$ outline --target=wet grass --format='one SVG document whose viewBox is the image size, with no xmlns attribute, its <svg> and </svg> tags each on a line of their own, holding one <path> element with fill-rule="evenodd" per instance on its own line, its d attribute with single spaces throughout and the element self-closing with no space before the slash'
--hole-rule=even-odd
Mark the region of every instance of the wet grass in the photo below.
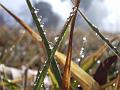
<svg viewBox="0 0 120 90">
<path fill-rule="evenodd" d="M 46 89 L 45 79 L 50 77 L 50 81 L 48 80 L 47 84 L 51 84 L 49 87 L 50 90 L 69 90 L 71 89 L 76 90 L 82 88 L 80 89 L 87 90 L 101 90 L 107 88 L 111 88 L 108 90 L 119 90 L 119 81 L 120 83 L 119 74 L 119 68 L 116 68 L 119 56 L 119 37 L 116 33 L 113 38 L 110 34 L 105 34 L 101 33 L 99 29 L 89 21 L 83 13 L 78 9 L 79 7 L 80 1 L 76 0 L 75 4 L 73 7 L 73 11 L 71 11 L 70 15 L 66 21 L 62 30 L 60 34 L 56 36 L 54 36 L 55 41 L 49 41 L 51 37 L 47 38 L 46 33 L 44 29 L 40 19 L 42 19 L 37 16 L 37 9 L 34 8 L 29 0 L 26 0 L 28 6 L 36 26 L 38 31 L 36 32 L 30 27 L 22 20 L 3 5 L 1 3 L 0 5 L 3 9 L 13 17 L 26 31 L 22 30 L 22 33 L 19 33 L 20 30 L 15 30 L 14 29 L 12 33 L 9 29 L 4 29 L 4 27 L 0 30 L 1 34 L 0 44 L 1 46 L 0 50 L 1 50 L 0 56 L 1 64 L 3 64 L 10 67 L 19 68 L 19 70 L 21 66 L 25 66 L 25 70 L 23 70 L 23 74 L 22 74 L 24 78 L 25 79 L 21 80 L 22 78 L 17 81 L 12 80 L 9 80 L 8 74 L 9 68 L 7 71 L 1 70 L 1 79 L 0 88 L 5 89 L 7 88 L 11 90 L 16 89 L 24 88 L 24 90 L 39 90 Z M 86 32 L 79 29 L 75 30 L 75 23 L 76 19 L 78 12 L 88 24 L 91 28 L 91 31 Z M 28 77 L 28 73 L 29 69 L 31 69 L 35 71 L 37 71 L 36 77 L 32 78 L 33 77 Z M 82 44 L 86 39 L 87 47 L 83 47 Z M 15 40 L 10 40 L 6 37 L 12 37 L 12 39 L 18 38 Z M 104 37 L 109 36 L 111 36 L 110 40 L 109 40 Z M 108 73 L 110 69 L 112 69 L 112 73 Z M 53 33 L 49 33 L 50 36 L 53 36 Z M 8 40 L 5 43 L 4 39 Z M 5 36 L 7 32 L 8 36 Z M 101 40 L 97 39 L 101 37 Z M 62 53 L 58 51 L 58 50 L 62 51 Z M 84 54 L 80 54 L 81 52 L 83 53 L 84 51 Z M 4 36 L 6 38 L 1 38 Z M 11 64 L 8 62 L 12 62 Z M 16 35 L 19 34 L 20 36 Z M 96 35 L 97 32 L 97 37 Z M 105 42 L 106 44 L 103 43 Z M 67 53 L 66 55 L 64 54 Z"/>
</svg>

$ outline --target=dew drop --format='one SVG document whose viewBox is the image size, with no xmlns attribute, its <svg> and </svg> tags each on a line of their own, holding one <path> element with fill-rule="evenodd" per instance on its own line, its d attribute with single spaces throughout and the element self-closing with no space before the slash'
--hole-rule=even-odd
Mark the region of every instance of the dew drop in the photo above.
<svg viewBox="0 0 120 90">
<path fill-rule="evenodd" d="M 82 50 L 84 50 L 83 46 L 81 49 Z"/>
<path fill-rule="evenodd" d="M 97 64 L 100 64 L 102 62 L 99 60 L 98 59 Z"/>
<path fill-rule="evenodd" d="M 76 60 L 79 62 L 82 60 L 79 58 Z"/>
<path fill-rule="evenodd" d="M 80 87 L 80 85 L 77 86 Z"/>
<path fill-rule="evenodd" d="M 83 41 L 87 41 L 86 37 L 83 37 Z"/>
<path fill-rule="evenodd" d="M 73 16 L 74 14 L 74 12 L 72 12 L 71 11 L 70 16 Z"/>
<path fill-rule="evenodd" d="M 53 43 L 51 42 L 49 42 L 49 45 L 50 49 L 53 49 Z"/>
<path fill-rule="evenodd" d="M 34 7 L 34 10 L 33 10 L 36 15 L 39 11 L 39 9 L 35 9 Z"/>
<path fill-rule="evenodd" d="M 46 35 L 46 32 L 44 32 L 44 35 Z"/>
<path fill-rule="evenodd" d="M 78 81 L 74 80 L 74 84 L 75 83 Z"/>
<path fill-rule="evenodd" d="M 43 84 L 41 84 L 41 89 L 43 86 Z"/>
<path fill-rule="evenodd" d="M 36 84 L 35 82 L 33 86 L 36 86 Z"/>
<path fill-rule="evenodd" d="M 46 63 L 48 61 L 45 61 L 45 65 Z"/>
<path fill-rule="evenodd" d="M 9 78 L 8 81 L 10 84 L 12 82 Z"/>
<path fill-rule="evenodd" d="M 80 53 L 81 56 L 83 54 L 83 50 L 81 50 Z"/>
<path fill-rule="evenodd" d="M 81 55 L 81 58 L 84 58 L 84 55 Z"/>
<path fill-rule="evenodd" d="M 72 8 L 73 10 L 74 13 L 77 9 L 77 7 L 74 7 Z"/>
<path fill-rule="evenodd" d="M 119 72 L 117 69 L 116 73 L 118 74 Z"/>
<path fill-rule="evenodd" d="M 68 23 L 70 19 L 68 17 L 67 19 Z"/>
<path fill-rule="evenodd" d="M 107 36 L 105 39 L 108 40 Z"/>
<path fill-rule="evenodd" d="M 41 24 L 41 28 L 45 27 L 43 26 L 45 25 Z"/>
<path fill-rule="evenodd" d="M 41 22 L 41 18 L 38 18 L 38 21 Z"/>
<path fill-rule="evenodd" d="M 49 45 L 51 50 L 52 48 L 53 50 L 53 46 Z"/>
<path fill-rule="evenodd" d="M 40 74 L 42 71 L 39 71 Z"/>
<path fill-rule="evenodd" d="M 11 46 L 10 51 L 13 51 L 13 48 Z"/>
<path fill-rule="evenodd" d="M 59 37 L 58 36 L 54 38 L 55 40 L 56 41 L 57 41 Z"/>
<path fill-rule="evenodd" d="M 114 88 L 116 85 L 114 82 L 113 84 Z"/>
<path fill-rule="evenodd" d="M 98 36 L 97 32 L 96 35 L 97 36 Z"/>
<path fill-rule="evenodd" d="M 39 12 L 36 10 L 33 12 L 36 14 Z"/>
</svg>

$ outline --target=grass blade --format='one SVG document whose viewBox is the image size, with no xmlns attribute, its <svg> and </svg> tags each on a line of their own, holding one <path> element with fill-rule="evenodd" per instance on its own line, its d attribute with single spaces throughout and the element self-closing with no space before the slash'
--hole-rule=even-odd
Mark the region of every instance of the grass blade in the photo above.
<svg viewBox="0 0 120 90">
<path fill-rule="evenodd" d="M 34 32 L 33 31 L 28 25 L 14 14 L 3 5 L 0 3 L 0 6 L 8 13 L 17 21 L 18 21 L 20 25 L 24 27 L 32 36 L 34 39 L 37 39 L 37 41 L 42 42 L 42 40 L 38 34 Z"/>
<path fill-rule="evenodd" d="M 91 23 L 83 13 L 79 10 L 78 10 L 80 15 L 82 16 L 82 17 L 92 29 L 95 33 L 97 33 L 102 40 L 107 44 L 116 55 L 120 58 L 120 52 L 115 48 L 114 47 L 107 38 L 105 38 L 99 30 L 98 27 Z"/>
<path fill-rule="evenodd" d="M 108 57 L 108 58 L 103 61 L 105 62 L 101 62 L 99 67 L 97 69 L 93 77 L 94 77 L 94 78 L 100 85 L 104 85 L 107 81 L 108 71 L 109 71 L 112 64 L 117 61 L 117 57 L 115 54 L 114 56 Z M 102 73 L 102 74 L 101 75 L 101 73 Z"/>
<path fill-rule="evenodd" d="M 108 48 L 106 44 L 103 45 L 103 46 L 99 48 L 96 52 L 89 56 L 84 59 L 81 65 L 82 66 L 80 67 L 86 71 L 90 70 L 88 69 L 91 68 L 94 63 L 98 60 L 99 60 L 99 58 L 103 55 L 107 48 Z M 119 39 L 119 36 L 116 36 L 110 40 L 111 43 L 116 40 Z"/>
<path fill-rule="evenodd" d="M 99 84 L 87 73 L 85 71 L 72 61 L 71 62 L 71 73 L 73 77 L 77 80 L 78 80 L 78 82 L 81 86 L 83 89 L 84 90 L 101 90 Z M 56 52 L 55 55 L 57 59 L 56 59 L 62 68 L 65 64 L 66 56 L 63 54 L 59 52 Z"/>
<path fill-rule="evenodd" d="M 34 12 L 35 10 L 32 6 L 29 0 L 27 0 L 27 4 L 28 4 L 30 10 L 33 17 L 33 19 L 34 19 L 39 31 L 40 35 L 42 38 L 48 54 L 48 59 L 46 63 L 44 68 L 43 69 L 41 74 L 39 74 L 39 78 L 36 80 L 35 89 L 36 90 L 40 89 L 40 88 L 45 76 L 50 65 L 52 60 L 53 60 L 53 57 L 57 49 L 62 38 L 63 37 L 67 27 L 70 21 L 69 22 L 68 21 L 66 25 L 65 23 L 65 26 L 63 30 L 56 43 L 53 49 L 52 50 L 51 52 L 50 48 L 49 43 L 45 35 L 44 34 L 43 28 L 41 27 L 41 23 L 39 21 L 37 16 Z"/>
<path fill-rule="evenodd" d="M 71 28 L 70 29 L 72 30 L 70 31 L 70 37 L 69 37 L 69 46 L 68 45 L 67 58 L 66 58 L 66 62 L 65 62 L 64 71 L 63 71 L 63 77 L 62 77 L 62 90 L 69 90 L 70 89 L 70 77 L 71 77 L 71 71 L 70 71 L 71 70 L 70 67 L 71 67 L 71 58 L 72 58 L 72 41 L 73 41 L 73 32 L 74 32 L 75 20 L 76 20 L 76 16 L 77 16 L 77 10 L 79 6 L 80 0 L 76 0 L 76 4 L 75 7 L 73 8 L 73 12 L 74 14 L 73 14 L 73 17 L 71 22 Z M 75 12 L 75 13 L 74 12 Z"/>
<path fill-rule="evenodd" d="M 41 43 L 40 45 L 42 45 L 42 41 L 41 37 L 35 32 L 23 21 L 9 10 L 4 6 L 5 5 L 0 4 L 1 7 L 6 11 L 17 21 L 26 29 L 37 42 Z M 55 60 L 52 60 L 52 62 L 51 66 L 54 73 L 56 73 L 55 76 L 59 83 L 60 85 L 61 81 L 60 83 L 61 79 L 61 76 L 56 63 Z M 42 46 L 42 47 L 43 47 L 44 46 Z"/>
</svg>

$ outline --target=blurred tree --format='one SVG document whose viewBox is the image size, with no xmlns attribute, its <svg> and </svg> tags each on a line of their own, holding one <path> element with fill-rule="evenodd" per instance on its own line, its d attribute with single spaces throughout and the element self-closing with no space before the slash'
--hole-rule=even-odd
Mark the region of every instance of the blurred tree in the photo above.
<svg viewBox="0 0 120 90">
<path fill-rule="evenodd" d="M 93 0 L 81 0 L 81 4 L 80 7 L 84 9 L 85 11 L 90 7 Z"/>
<path fill-rule="evenodd" d="M 35 8 L 39 9 L 38 16 L 42 16 L 42 23 L 44 23 L 45 27 L 57 27 L 59 22 L 59 16 L 52 11 L 52 7 L 50 6 L 51 5 L 45 2 L 38 2 L 34 4 Z"/>
</svg>

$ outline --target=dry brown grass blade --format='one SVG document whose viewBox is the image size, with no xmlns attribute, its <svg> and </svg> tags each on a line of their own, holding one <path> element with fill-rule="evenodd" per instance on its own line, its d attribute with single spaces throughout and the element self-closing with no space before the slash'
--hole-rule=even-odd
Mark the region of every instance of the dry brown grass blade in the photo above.
<svg viewBox="0 0 120 90">
<path fill-rule="evenodd" d="M 108 87 L 109 86 L 110 86 L 118 80 L 116 79 L 113 80 L 101 86 L 102 89 L 104 89 Z"/>
<path fill-rule="evenodd" d="M 83 89 L 84 90 L 101 90 L 99 84 L 88 74 L 76 64 L 72 61 L 71 64 L 71 73 L 73 77 L 77 80 L 78 80 L 79 83 Z M 65 64 L 66 56 L 63 54 L 59 52 L 56 52 L 55 55 L 59 64 L 61 65 L 59 66 L 64 66 Z"/>
<path fill-rule="evenodd" d="M 67 56 L 64 68 L 62 79 L 62 90 L 70 90 L 70 84 L 71 70 L 71 65 L 72 51 L 72 47 L 73 35 L 75 23 L 77 14 L 77 10 L 79 6 L 80 0 L 76 0 L 75 2 L 76 4 L 74 8 L 72 13 L 74 13 L 73 16 L 71 23 L 70 33 L 69 42 L 67 54 Z"/>
<path fill-rule="evenodd" d="M 105 43 L 101 48 L 100 48 L 94 53 L 84 59 L 81 65 L 81 69 L 82 67 L 85 71 L 89 69 L 92 64 L 98 60 L 99 60 L 100 56 L 101 57 L 108 47 Z M 114 37 L 109 41 L 112 42 L 118 39 L 119 37 L 120 36 L 116 36 Z"/>
<path fill-rule="evenodd" d="M 18 20 L 19 24 L 20 24 L 31 34 L 33 38 L 40 42 L 42 41 L 41 37 L 30 28 L 24 21 L 19 18 L 9 10 L 4 6 L 1 4 L 0 5 L 1 7 L 5 9 L 5 11 L 7 11 L 10 15 L 16 19 L 17 22 Z"/>
</svg>

